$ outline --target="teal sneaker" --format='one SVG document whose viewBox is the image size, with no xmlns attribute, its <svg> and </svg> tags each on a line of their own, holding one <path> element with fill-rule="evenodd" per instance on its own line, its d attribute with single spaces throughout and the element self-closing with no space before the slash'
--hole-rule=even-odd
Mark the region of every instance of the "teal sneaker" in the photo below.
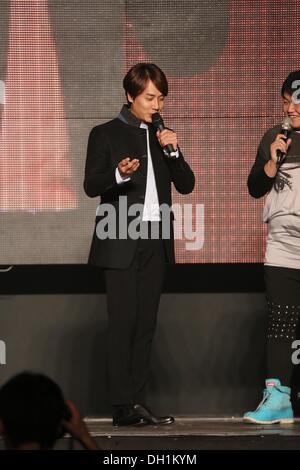
<svg viewBox="0 0 300 470">
<path fill-rule="evenodd" d="M 263 393 L 263 398 L 255 411 L 245 413 L 242 419 L 246 422 L 261 424 L 274 424 L 278 423 L 283 424 L 292 424 L 294 420 L 293 412 L 290 399 L 291 389 L 288 387 L 282 386 L 278 379 L 266 379 L 266 388 Z"/>
</svg>

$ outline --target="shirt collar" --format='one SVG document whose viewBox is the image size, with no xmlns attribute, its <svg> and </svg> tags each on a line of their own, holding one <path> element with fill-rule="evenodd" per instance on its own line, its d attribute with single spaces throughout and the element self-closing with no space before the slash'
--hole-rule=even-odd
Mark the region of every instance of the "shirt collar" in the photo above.
<svg viewBox="0 0 300 470">
<path fill-rule="evenodd" d="M 125 123 L 135 127 L 141 127 L 141 125 L 142 121 L 132 114 L 128 105 L 123 105 L 123 106 L 118 117 L 121 121 L 125 122 Z"/>
</svg>

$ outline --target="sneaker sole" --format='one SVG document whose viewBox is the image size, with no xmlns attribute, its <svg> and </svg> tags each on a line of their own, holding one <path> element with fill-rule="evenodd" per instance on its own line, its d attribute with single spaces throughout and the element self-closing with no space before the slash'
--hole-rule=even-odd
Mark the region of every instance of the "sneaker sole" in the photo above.
<svg viewBox="0 0 300 470">
<path fill-rule="evenodd" d="M 247 417 L 242 419 L 244 420 L 242 421 L 256 424 L 267 424 L 265 425 L 272 424 L 292 424 L 294 423 L 294 419 L 292 418 L 280 419 L 269 421 L 256 420 L 253 418 Z"/>
</svg>

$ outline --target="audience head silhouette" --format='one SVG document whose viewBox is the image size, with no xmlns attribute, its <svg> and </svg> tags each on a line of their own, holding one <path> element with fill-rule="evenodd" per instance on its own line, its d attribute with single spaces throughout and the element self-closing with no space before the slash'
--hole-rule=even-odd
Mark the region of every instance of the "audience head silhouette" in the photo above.
<svg viewBox="0 0 300 470">
<path fill-rule="evenodd" d="M 65 416 L 66 405 L 62 392 L 58 385 L 53 380 L 42 374 L 28 372 L 24 372 L 15 376 L 2 386 L 0 390 L 0 429 L 7 449 L 51 449 L 54 445 L 57 438 L 63 435 L 63 431 L 62 422 Z"/>
</svg>

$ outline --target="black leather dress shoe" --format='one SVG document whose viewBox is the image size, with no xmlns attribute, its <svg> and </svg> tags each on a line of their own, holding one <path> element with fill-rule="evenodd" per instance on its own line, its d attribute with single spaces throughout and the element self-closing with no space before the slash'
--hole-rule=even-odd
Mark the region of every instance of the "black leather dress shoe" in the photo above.
<svg viewBox="0 0 300 470">
<path fill-rule="evenodd" d="M 174 423 L 175 419 L 171 416 L 166 416 L 160 417 L 153 414 L 149 409 L 149 408 L 144 405 L 136 404 L 133 408 L 146 422 L 147 424 L 156 425 L 166 425 Z"/>
<path fill-rule="evenodd" d="M 147 422 L 142 415 L 141 415 L 135 410 L 133 406 L 129 405 L 123 405 L 125 406 L 120 406 L 114 407 L 113 418 L 113 426 L 138 426 L 148 424 Z"/>
</svg>

